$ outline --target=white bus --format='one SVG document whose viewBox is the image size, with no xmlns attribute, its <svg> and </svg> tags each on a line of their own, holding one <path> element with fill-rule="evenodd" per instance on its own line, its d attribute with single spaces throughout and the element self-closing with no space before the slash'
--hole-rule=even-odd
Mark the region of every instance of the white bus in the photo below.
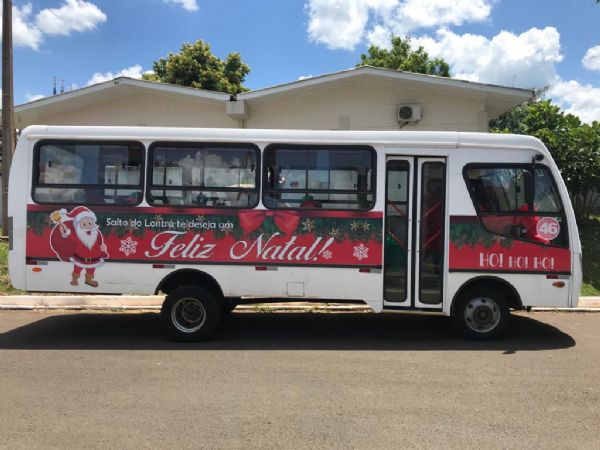
<svg viewBox="0 0 600 450">
<path fill-rule="evenodd" d="M 539 140 L 526 136 L 446 132 L 390 132 L 156 128 L 148 127 L 81 127 L 33 126 L 22 132 L 12 164 L 9 191 L 10 238 L 9 269 L 13 287 L 35 292 L 167 294 L 161 312 L 166 329 L 178 340 L 198 340 L 208 337 L 238 301 L 277 299 L 364 302 L 375 311 L 424 312 L 451 316 L 457 329 L 468 337 L 487 340 L 506 331 L 511 310 L 537 306 L 577 307 L 581 278 L 581 250 L 576 223 L 565 185 L 550 154 Z"/>
</svg>

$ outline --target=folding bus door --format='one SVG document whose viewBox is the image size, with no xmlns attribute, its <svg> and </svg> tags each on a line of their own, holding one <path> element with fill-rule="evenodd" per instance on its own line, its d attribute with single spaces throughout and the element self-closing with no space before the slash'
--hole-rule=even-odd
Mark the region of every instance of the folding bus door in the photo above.
<svg viewBox="0 0 600 450">
<path fill-rule="evenodd" d="M 440 158 L 418 158 L 417 163 L 419 178 L 416 188 L 417 192 L 415 206 L 417 221 L 415 225 L 415 246 L 416 250 L 415 263 L 414 306 L 418 308 L 442 307 L 444 288 L 444 268 L 446 241 L 446 167 L 445 160 Z"/>
<path fill-rule="evenodd" d="M 384 254 L 384 308 L 392 309 L 396 308 L 441 309 L 444 291 L 446 248 L 446 164 L 444 158 L 406 157 L 389 157 L 386 162 L 386 195 Z"/>
</svg>

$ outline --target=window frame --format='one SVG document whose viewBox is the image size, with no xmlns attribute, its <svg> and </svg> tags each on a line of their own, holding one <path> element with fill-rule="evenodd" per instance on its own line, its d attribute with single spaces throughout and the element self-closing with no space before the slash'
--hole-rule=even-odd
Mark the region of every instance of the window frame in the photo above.
<svg viewBox="0 0 600 450">
<path fill-rule="evenodd" d="M 83 139 L 43 139 L 35 143 L 33 151 L 33 161 L 31 191 L 31 198 L 34 203 L 42 205 L 76 205 L 79 203 L 51 202 L 45 202 L 36 200 L 35 194 L 36 188 L 81 189 L 113 189 L 134 190 L 139 188 L 141 194 L 139 200 L 135 203 L 122 204 L 124 203 L 85 202 L 86 205 L 123 207 L 124 206 L 139 206 L 144 200 L 145 175 L 146 155 L 146 147 L 141 141 L 131 140 L 105 140 L 95 139 L 91 140 Z M 139 184 L 116 185 L 98 184 L 60 184 L 56 183 L 48 184 L 41 184 L 38 182 L 40 173 L 40 166 L 39 168 L 41 148 L 45 145 L 67 145 L 130 146 L 135 145 L 139 146 L 141 150 L 140 171 L 140 180 Z"/>
<path fill-rule="evenodd" d="M 254 209 L 260 203 L 260 186 L 262 163 L 261 152 L 259 147 L 253 143 L 244 143 L 192 141 L 155 141 L 150 144 L 148 148 L 148 154 L 146 168 L 146 178 L 147 182 L 145 185 L 146 190 L 144 198 L 149 206 L 154 207 L 182 208 L 215 209 L 232 209 L 236 210 L 249 209 Z M 215 147 L 252 150 L 255 153 L 256 159 L 255 188 L 202 187 L 196 186 L 161 186 L 152 184 L 153 177 L 152 177 L 154 166 L 154 152 L 157 147 L 173 147 L 187 149 L 203 149 L 210 146 Z M 151 190 L 176 191 L 233 192 L 246 192 L 250 193 L 254 192 L 256 195 L 255 205 L 251 206 L 222 206 L 162 204 L 156 204 L 151 201 Z"/>
<path fill-rule="evenodd" d="M 444 274 L 447 272 L 446 255 L 449 254 L 446 236 L 447 227 L 446 222 L 448 207 L 447 203 L 448 185 L 447 181 L 448 175 L 448 163 L 447 159 L 427 159 L 427 157 L 421 157 L 424 158 L 420 164 L 417 163 L 417 168 L 420 186 L 418 211 L 420 212 L 417 219 L 418 237 L 419 235 L 418 244 L 419 252 L 417 257 L 419 265 L 418 266 L 418 301 L 423 304 L 438 305 L 442 305 L 446 286 Z M 424 213 L 423 208 L 426 197 L 425 193 L 426 189 L 424 169 L 426 164 L 439 164 L 443 165 L 442 176 L 443 196 L 440 198 L 442 219 L 441 224 L 442 232 L 440 236 L 441 242 L 441 250 L 442 256 L 439 263 L 440 267 L 438 278 L 440 286 L 440 301 L 437 303 L 426 303 L 422 300 L 423 288 L 423 279 L 425 272 L 422 268 L 426 262 L 424 259 L 426 255 L 425 243 L 423 239 L 427 230 L 424 229 Z"/>
<path fill-rule="evenodd" d="M 390 225 L 390 217 L 387 211 L 389 196 L 389 182 L 390 180 L 389 173 L 396 169 L 390 166 L 395 165 L 406 166 L 407 182 L 406 200 L 402 201 L 393 201 L 395 203 L 406 206 L 406 230 L 404 236 L 405 243 L 408 249 L 409 237 L 412 229 L 412 225 L 409 221 L 411 203 L 414 192 L 411 192 L 413 189 L 414 180 L 410 180 L 414 170 L 412 162 L 408 159 L 386 159 L 385 164 L 385 186 L 383 212 L 384 221 L 383 226 L 383 250 L 382 254 L 383 264 L 383 278 L 384 282 L 383 297 L 385 302 L 399 303 L 403 303 L 410 300 L 411 294 L 409 286 L 409 266 L 411 262 L 411 257 L 407 254 L 403 272 L 404 278 L 404 299 L 399 301 L 386 299 L 387 279 L 391 265 L 388 255 L 385 250 L 391 248 L 385 242 Z M 404 169 L 402 166 L 400 171 Z"/>
<path fill-rule="evenodd" d="M 465 185 L 480 224 L 488 232 L 494 235 L 505 237 L 511 239 L 545 247 L 570 248 L 569 228 L 564 203 L 553 172 L 550 167 L 544 164 L 537 163 L 498 163 L 469 163 L 464 165 L 462 172 Z M 534 170 L 540 168 L 546 171 L 550 178 L 551 183 L 557 194 L 560 207 L 559 212 L 537 211 L 514 211 L 482 212 L 479 208 L 478 200 L 474 196 L 474 191 L 467 174 L 468 169 L 490 169 L 517 169 Z M 483 216 L 507 216 L 512 217 L 519 216 L 526 217 L 530 216 L 547 217 L 559 217 L 562 219 L 561 228 L 564 228 L 566 244 L 546 244 L 532 240 L 497 232 L 492 230 L 487 227 L 482 219 Z"/>
<path fill-rule="evenodd" d="M 377 154 L 374 148 L 368 145 L 337 145 L 327 144 L 323 145 L 315 144 L 283 144 L 273 143 L 266 146 L 263 151 L 263 160 L 261 200 L 266 209 L 277 210 L 336 211 L 362 212 L 374 210 L 377 198 Z M 267 187 L 267 181 L 268 170 L 266 170 L 267 152 L 276 150 L 290 150 L 307 151 L 330 150 L 353 151 L 369 151 L 371 159 L 371 189 L 364 191 L 352 190 L 308 189 L 272 189 Z M 266 192 L 275 192 L 283 193 L 291 193 L 308 194 L 312 193 L 323 194 L 372 194 L 372 205 L 368 208 L 359 208 L 355 209 L 343 208 L 301 207 L 290 208 L 284 207 L 270 207 L 265 204 L 265 196 Z M 308 187 L 308 177 L 306 181 Z"/>
</svg>

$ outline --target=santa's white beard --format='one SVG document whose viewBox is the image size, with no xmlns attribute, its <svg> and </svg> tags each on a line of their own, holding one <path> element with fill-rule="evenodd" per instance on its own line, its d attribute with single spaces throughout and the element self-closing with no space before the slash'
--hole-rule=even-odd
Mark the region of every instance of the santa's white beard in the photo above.
<svg viewBox="0 0 600 450">
<path fill-rule="evenodd" d="M 76 227 L 76 232 L 79 239 L 88 249 L 92 248 L 96 242 L 98 237 L 98 233 L 99 233 L 97 228 L 92 230 L 84 230 L 80 227 Z"/>
</svg>

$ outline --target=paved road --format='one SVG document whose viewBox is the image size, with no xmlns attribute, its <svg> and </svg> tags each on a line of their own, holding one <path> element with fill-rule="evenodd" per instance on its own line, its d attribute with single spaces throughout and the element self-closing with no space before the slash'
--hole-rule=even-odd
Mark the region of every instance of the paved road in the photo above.
<svg viewBox="0 0 600 450">
<path fill-rule="evenodd" d="M 477 343 L 456 339 L 444 318 L 364 314 L 234 314 L 214 341 L 201 344 L 180 344 L 162 340 L 157 314 L 0 311 L 0 447 L 14 448 L 166 448 L 424 448 L 437 447 L 600 448 L 600 314 L 550 313 L 521 314 L 515 317 L 512 336 L 494 343 Z"/>
</svg>

